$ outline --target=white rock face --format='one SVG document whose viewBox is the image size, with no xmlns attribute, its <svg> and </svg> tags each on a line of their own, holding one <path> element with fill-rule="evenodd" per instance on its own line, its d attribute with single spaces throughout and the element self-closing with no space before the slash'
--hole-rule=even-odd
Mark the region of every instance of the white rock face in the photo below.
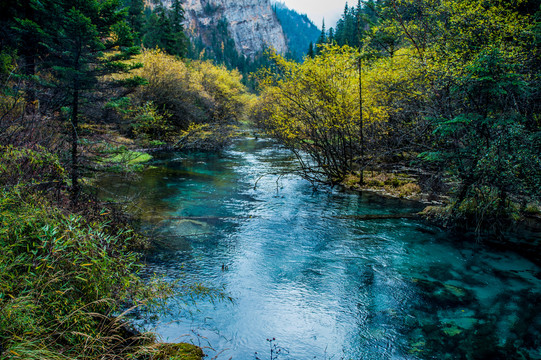
<svg viewBox="0 0 541 360">
<path fill-rule="evenodd" d="M 221 21 L 225 21 L 230 35 L 234 40 L 237 51 L 241 54 L 251 58 L 266 47 L 272 47 L 279 53 L 284 54 L 287 50 L 286 40 L 281 25 L 271 7 L 270 0 L 184 0 L 183 5 L 186 21 L 185 25 L 188 34 L 202 35 L 204 41 L 212 41 L 205 38 L 206 29 L 216 25 Z M 171 0 L 162 0 L 164 4 L 170 5 Z"/>
</svg>

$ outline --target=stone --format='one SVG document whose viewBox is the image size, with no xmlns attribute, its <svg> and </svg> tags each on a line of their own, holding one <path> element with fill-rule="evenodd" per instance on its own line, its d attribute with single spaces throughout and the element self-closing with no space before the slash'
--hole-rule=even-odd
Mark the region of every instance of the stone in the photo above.
<svg viewBox="0 0 541 360">
<path fill-rule="evenodd" d="M 201 348 L 192 344 L 184 343 L 164 343 L 160 344 L 159 351 L 154 357 L 154 359 L 159 360 L 202 360 L 205 355 L 204 354 Z"/>
<path fill-rule="evenodd" d="M 201 36 L 205 44 L 211 40 L 204 36 L 210 27 L 216 27 L 220 21 L 225 21 L 230 35 L 233 39 L 238 53 L 252 59 L 268 47 L 272 47 L 280 54 L 285 54 L 288 50 L 284 33 L 282 27 L 271 6 L 270 0 L 184 0 L 183 5 L 185 12 L 185 23 L 186 33 L 190 36 Z M 171 6 L 171 0 L 161 0 L 165 6 Z M 147 1 L 147 6 L 152 6 L 151 1 Z"/>
</svg>

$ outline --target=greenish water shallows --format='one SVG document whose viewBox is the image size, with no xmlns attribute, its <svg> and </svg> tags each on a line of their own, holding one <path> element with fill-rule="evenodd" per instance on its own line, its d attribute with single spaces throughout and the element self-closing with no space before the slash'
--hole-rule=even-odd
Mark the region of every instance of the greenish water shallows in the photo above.
<svg viewBox="0 0 541 360">
<path fill-rule="evenodd" d="M 145 325 L 154 329 L 167 341 L 190 341 L 206 347 L 205 352 L 220 359 L 270 359 L 270 344 L 282 348 L 279 359 L 541 359 L 541 269 L 515 253 L 491 251 L 469 239 L 462 239 L 417 221 L 409 220 L 355 220 L 347 215 L 401 213 L 420 210 L 415 203 L 320 188 L 316 192 L 309 183 L 293 175 L 278 176 L 296 165 L 291 154 L 269 140 L 240 139 L 228 150 L 219 155 L 189 154 L 170 154 L 156 161 L 156 168 L 130 180 L 113 176 L 102 181 L 111 196 L 131 196 L 137 194 L 149 224 L 159 226 L 159 247 L 148 259 L 149 273 L 161 274 L 172 280 L 194 281 L 225 290 L 235 302 L 199 302 L 197 308 L 180 309 Z"/>
</svg>

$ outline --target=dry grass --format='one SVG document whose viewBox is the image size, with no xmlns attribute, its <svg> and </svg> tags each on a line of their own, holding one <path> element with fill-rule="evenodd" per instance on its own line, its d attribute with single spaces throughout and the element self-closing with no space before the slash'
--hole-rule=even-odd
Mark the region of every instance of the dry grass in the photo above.
<svg viewBox="0 0 541 360">
<path fill-rule="evenodd" d="M 364 177 L 364 185 L 359 185 L 359 175 L 355 174 L 350 174 L 343 180 L 342 184 L 348 188 L 358 190 L 368 190 L 380 192 L 386 195 L 402 198 L 414 199 L 421 194 L 421 188 L 417 183 L 416 179 L 405 174 L 400 174 L 371 171 L 366 171 L 363 173 Z"/>
</svg>

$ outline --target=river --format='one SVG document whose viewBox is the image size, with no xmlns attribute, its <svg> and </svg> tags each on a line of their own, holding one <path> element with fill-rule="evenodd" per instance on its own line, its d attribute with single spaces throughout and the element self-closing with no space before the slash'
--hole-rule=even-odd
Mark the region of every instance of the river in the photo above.
<svg viewBox="0 0 541 360">
<path fill-rule="evenodd" d="M 137 176 L 121 177 L 113 175 L 101 179 L 102 196 L 134 202 L 144 215 L 146 229 L 154 229 L 156 247 L 147 258 L 147 277 L 156 274 L 180 283 L 199 283 L 225 292 L 232 300 L 217 301 L 199 300 L 193 303 L 180 294 L 171 311 L 139 322 L 169 342 L 192 342 L 203 347 L 210 359 L 436 359 L 541 359 L 541 268 L 515 253 L 491 250 L 474 240 L 451 234 L 417 220 L 407 219 L 355 219 L 356 215 L 405 213 L 421 210 L 417 203 L 343 191 L 322 186 L 316 189 L 308 182 L 290 172 L 296 165 L 292 154 L 268 139 L 242 138 L 221 154 L 167 154 L 155 160 L 153 168 Z"/>
</svg>

